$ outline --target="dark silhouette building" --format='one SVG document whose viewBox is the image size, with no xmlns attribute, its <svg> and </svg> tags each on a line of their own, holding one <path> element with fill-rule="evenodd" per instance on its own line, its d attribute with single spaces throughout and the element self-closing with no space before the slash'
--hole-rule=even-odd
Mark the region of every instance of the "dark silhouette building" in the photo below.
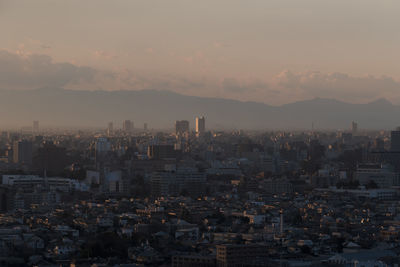
<svg viewBox="0 0 400 267">
<path fill-rule="evenodd" d="M 29 165 L 33 164 L 32 163 L 32 142 L 25 140 L 21 140 L 19 141 L 15 141 L 13 145 L 13 159 L 14 163 Z"/>
<path fill-rule="evenodd" d="M 189 121 L 185 120 L 177 120 L 175 123 L 175 131 L 177 135 L 181 135 L 185 133 L 189 132 Z"/>
<path fill-rule="evenodd" d="M 391 149 L 389 149 L 393 152 L 400 152 L 400 130 L 394 130 L 396 131 L 391 131 Z"/>
<path fill-rule="evenodd" d="M 176 152 L 173 145 L 152 145 L 148 147 L 148 157 L 151 159 L 160 159 L 175 158 L 176 156 Z"/>
<path fill-rule="evenodd" d="M 34 168 L 42 173 L 46 170 L 48 174 L 56 175 L 63 171 L 68 164 L 68 162 L 65 148 L 56 146 L 52 143 L 46 143 L 41 147 L 39 148 L 35 154 L 33 162 Z"/>
</svg>

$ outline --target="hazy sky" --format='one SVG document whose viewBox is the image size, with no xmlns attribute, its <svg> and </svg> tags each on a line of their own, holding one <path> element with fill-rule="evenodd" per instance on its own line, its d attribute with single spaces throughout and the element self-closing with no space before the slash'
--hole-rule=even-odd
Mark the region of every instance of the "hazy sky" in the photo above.
<svg viewBox="0 0 400 267">
<path fill-rule="evenodd" d="M 393 0 L 197 0 L 39 0 L 0 0 L 0 88 L 20 89 L 47 86 L 59 86 L 76 89 L 129 90 L 149 89 L 170 90 L 184 94 L 258 101 L 273 104 L 278 104 L 316 97 L 330 97 L 352 102 L 366 102 L 382 97 L 387 98 L 395 103 L 400 104 L 400 1 Z"/>
</svg>

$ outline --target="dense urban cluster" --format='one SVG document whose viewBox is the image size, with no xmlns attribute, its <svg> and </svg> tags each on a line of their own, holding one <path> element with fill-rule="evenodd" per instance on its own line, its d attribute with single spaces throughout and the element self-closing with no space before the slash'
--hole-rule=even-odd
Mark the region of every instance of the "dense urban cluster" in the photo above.
<svg viewBox="0 0 400 267">
<path fill-rule="evenodd" d="M 125 120 L 121 129 L 114 128 L 111 122 L 105 130 L 64 131 L 39 128 L 39 122 L 34 122 L 33 127 L 15 131 L 2 131 L 0 138 L 0 169 L 2 177 L 0 188 L 0 266 L 11 266 L 234 266 L 398 266 L 400 262 L 400 176 L 400 130 L 389 131 L 361 131 L 354 121 L 349 130 L 337 131 L 207 131 L 205 117 L 198 117 L 193 131 L 188 120 L 176 121 L 174 131 L 158 131 L 143 127 L 134 127 L 133 122 Z"/>
</svg>

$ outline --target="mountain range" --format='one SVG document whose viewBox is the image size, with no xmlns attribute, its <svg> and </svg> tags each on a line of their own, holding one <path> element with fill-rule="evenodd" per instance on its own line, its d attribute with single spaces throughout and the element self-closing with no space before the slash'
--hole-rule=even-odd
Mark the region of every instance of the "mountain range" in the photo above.
<svg viewBox="0 0 400 267">
<path fill-rule="evenodd" d="M 106 126 L 108 121 L 113 121 L 117 128 L 126 118 L 135 122 L 135 128 L 142 128 L 144 122 L 148 123 L 150 128 L 172 128 L 175 120 L 189 120 L 193 129 L 194 119 L 197 116 L 206 116 L 206 127 L 216 129 L 310 129 L 312 124 L 318 129 L 348 129 L 352 121 L 356 121 L 361 129 L 392 129 L 400 124 L 400 106 L 394 105 L 386 99 L 381 99 L 365 104 L 353 104 L 331 99 L 318 98 L 277 106 L 254 102 L 246 102 L 226 99 L 189 96 L 166 91 L 149 90 L 137 91 L 98 91 L 70 90 L 58 88 L 44 88 L 33 90 L 0 90 L 0 111 L 2 115 L 0 121 L 0 126 L 9 125 L 30 125 L 33 120 L 39 120 L 41 125 L 62 126 L 93 127 Z"/>
</svg>

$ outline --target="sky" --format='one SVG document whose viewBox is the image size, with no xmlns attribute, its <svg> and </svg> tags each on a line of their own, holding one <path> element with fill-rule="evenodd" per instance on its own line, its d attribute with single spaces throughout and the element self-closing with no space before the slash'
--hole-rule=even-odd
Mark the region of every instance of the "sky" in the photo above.
<svg viewBox="0 0 400 267">
<path fill-rule="evenodd" d="M 16 90 L 44 87 L 61 87 L 79 90 L 142 90 L 146 89 L 167 90 L 189 95 L 226 98 L 267 103 L 277 105 L 318 97 L 333 98 L 353 103 L 365 103 L 384 97 L 396 104 L 400 104 L 400 15 L 400 0 L 246 0 L 203 0 L 199 1 L 181 0 L 0 0 L 0 88 Z"/>
</svg>

